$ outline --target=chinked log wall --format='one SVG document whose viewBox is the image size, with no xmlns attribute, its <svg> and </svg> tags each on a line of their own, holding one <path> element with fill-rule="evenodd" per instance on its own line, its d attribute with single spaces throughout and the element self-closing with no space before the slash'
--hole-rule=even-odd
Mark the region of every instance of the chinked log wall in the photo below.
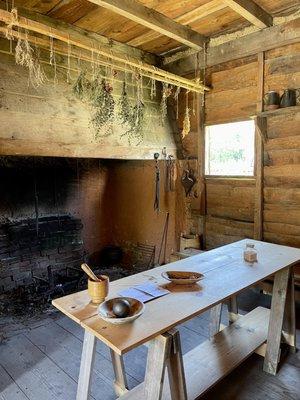
<svg viewBox="0 0 300 400">
<path fill-rule="evenodd" d="M 263 202 L 262 206 L 263 216 L 262 236 L 265 241 L 300 247 L 300 112 L 287 115 L 279 115 L 268 118 L 267 129 L 267 142 L 265 143 L 262 163 L 263 181 Z M 246 237 L 253 237 L 255 232 L 254 219 L 258 204 L 255 200 L 257 194 L 256 179 L 206 178 L 204 194 L 205 198 L 205 206 L 193 212 L 195 217 L 205 214 L 205 226 L 204 231 L 207 248 L 216 247 Z M 206 96 L 205 111 L 205 124 L 217 124 L 247 119 L 257 113 L 257 105 L 260 100 L 258 95 L 259 73 L 258 54 L 229 62 L 212 67 L 207 70 L 207 84 L 211 84 L 213 88 Z M 264 94 L 271 90 L 281 91 L 285 88 L 300 88 L 300 43 L 296 43 L 264 52 Z M 196 148 L 197 142 L 193 131 L 190 137 L 186 139 L 189 148 Z M 199 160 L 199 170 L 203 175 L 203 163 Z"/>
</svg>

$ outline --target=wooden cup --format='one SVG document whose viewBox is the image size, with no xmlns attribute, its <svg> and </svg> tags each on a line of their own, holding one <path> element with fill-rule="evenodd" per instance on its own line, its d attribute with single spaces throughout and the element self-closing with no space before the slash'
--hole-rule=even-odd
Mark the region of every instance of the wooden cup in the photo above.
<svg viewBox="0 0 300 400">
<path fill-rule="evenodd" d="M 109 285 L 109 277 L 105 275 L 101 275 L 100 278 L 103 280 L 99 281 L 94 281 L 90 279 L 88 279 L 88 293 L 91 298 L 92 303 L 95 304 L 99 304 L 105 301 L 105 297 L 108 295 Z"/>
</svg>

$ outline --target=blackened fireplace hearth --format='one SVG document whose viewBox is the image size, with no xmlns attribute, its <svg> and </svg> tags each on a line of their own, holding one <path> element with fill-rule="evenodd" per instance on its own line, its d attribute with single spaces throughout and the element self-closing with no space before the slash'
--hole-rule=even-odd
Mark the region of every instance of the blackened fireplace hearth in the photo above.
<svg viewBox="0 0 300 400">
<path fill-rule="evenodd" d="M 13 221 L 8 221 L 0 225 L 0 293 L 7 292 L 19 287 L 48 281 L 49 289 L 53 289 L 54 284 L 53 280 L 56 274 L 63 276 L 69 276 L 78 275 L 80 265 L 84 259 L 84 251 L 81 233 L 83 225 L 80 219 L 67 215 L 56 215 L 52 216 L 44 216 L 37 219 L 30 218 Z"/>
<path fill-rule="evenodd" d="M 82 287 L 87 282 L 81 283 L 83 274 L 80 268 L 82 262 L 88 260 L 90 255 L 100 250 L 103 246 L 103 235 L 101 230 L 104 225 L 102 209 L 105 205 L 105 185 L 107 173 L 107 168 L 98 160 L 44 157 L 27 157 L 9 156 L 0 158 L 0 289 L 1 301 L 14 293 L 13 298 L 19 298 L 24 293 L 30 293 L 37 292 L 49 299 L 53 296 L 68 293 Z"/>
</svg>

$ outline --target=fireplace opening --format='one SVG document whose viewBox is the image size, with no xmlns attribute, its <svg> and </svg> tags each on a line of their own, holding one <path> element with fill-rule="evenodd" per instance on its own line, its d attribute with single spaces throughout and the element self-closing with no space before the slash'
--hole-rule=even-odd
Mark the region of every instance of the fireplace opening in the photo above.
<svg viewBox="0 0 300 400">
<path fill-rule="evenodd" d="M 100 160 L 60 158 L 23 157 L 0 157 L 0 180 L 1 184 L 0 219 L 0 312 L 2 316 L 12 315 L 35 314 L 48 308 L 52 298 L 86 288 L 86 278 L 80 268 L 81 262 L 87 262 L 102 273 L 109 273 L 111 279 L 119 278 L 129 273 L 122 265 L 123 253 L 119 247 L 113 245 L 109 227 L 110 217 L 109 196 L 107 192 L 109 168 Z"/>
</svg>

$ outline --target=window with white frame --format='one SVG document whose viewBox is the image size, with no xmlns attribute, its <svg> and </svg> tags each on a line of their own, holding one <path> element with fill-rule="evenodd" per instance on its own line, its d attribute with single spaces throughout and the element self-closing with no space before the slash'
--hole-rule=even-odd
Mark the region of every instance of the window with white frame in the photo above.
<svg viewBox="0 0 300 400">
<path fill-rule="evenodd" d="M 254 176 L 255 138 L 255 124 L 253 120 L 245 121 L 230 123 L 206 126 L 205 131 L 205 174 L 213 176 Z"/>
</svg>

